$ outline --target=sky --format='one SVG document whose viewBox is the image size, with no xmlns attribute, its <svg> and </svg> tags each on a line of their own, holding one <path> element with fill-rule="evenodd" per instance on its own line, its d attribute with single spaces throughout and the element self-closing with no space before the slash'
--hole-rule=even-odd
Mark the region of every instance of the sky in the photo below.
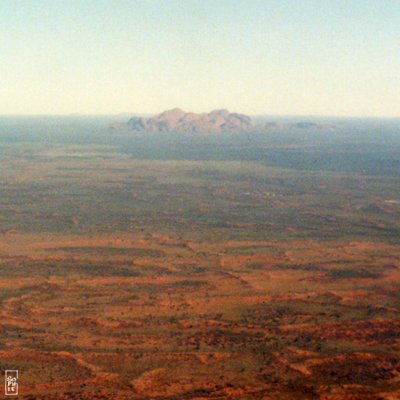
<svg viewBox="0 0 400 400">
<path fill-rule="evenodd" d="M 0 0 L 0 114 L 151 114 L 175 107 L 194 112 L 205 112 L 219 108 L 255 115 L 303 115 L 400 117 L 400 0 Z"/>
</svg>

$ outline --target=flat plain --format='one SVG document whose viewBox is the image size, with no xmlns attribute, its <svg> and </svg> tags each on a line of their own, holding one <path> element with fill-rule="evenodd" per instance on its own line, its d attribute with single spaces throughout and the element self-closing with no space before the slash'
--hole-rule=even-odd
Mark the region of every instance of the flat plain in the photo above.
<svg viewBox="0 0 400 400">
<path fill-rule="evenodd" d="M 93 140 L 94 126 L 80 128 L 80 137 L 68 132 L 79 128 L 39 125 L 34 133 L 16 134 L 30 129 L 3 122 L 0 151 L 0 368 L 19 370 L 20 399 L 173 399 L 346 400 L 395 400 L 400 398 L 400 178 L 396 146 L 389 143 L 378 155 L 364 143 L 337 148 L 344 138 L 325 131 L 315 140 L 293 146 L 293 132 L 284 139 L 275 132 L 265 141 L 255 142 L 248 138 L 184 138 L 176 145 L 178 138 L 132 138 L 107 130 Z M 67 132 L 64 136 L 48 139 L 59 128 Z"/>
</svg>

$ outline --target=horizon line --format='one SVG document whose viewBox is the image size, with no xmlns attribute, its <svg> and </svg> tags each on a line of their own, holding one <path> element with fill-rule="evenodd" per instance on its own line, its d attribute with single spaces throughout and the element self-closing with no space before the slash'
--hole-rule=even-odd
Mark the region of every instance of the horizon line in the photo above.
<svg viewBox="0 0 400 400">
<path fill-rule="evenodd" d="M 400 119 L 400 115 L 348 115 L 315 114 L 277 114 L 245 113 L 237 111 L 233 111 L 232 113 L 238 113 L 247 115 L 251 117 L 284 118 L 322 118 L 345 119 Z M 170 108 L 160 112 L 154 113 L 120 112 L 122 113 L 62 113 L 58 114 L 44 113 L 35 113 L 37 114 L 30 113 L 6 114 L 0 113 L 0 118 L 7 117 L 49 117 L 79 117 L 114 117 L 153 116 L 158 115 L 165 111 L 171 110 L 174 108 Z"/>
</svg>

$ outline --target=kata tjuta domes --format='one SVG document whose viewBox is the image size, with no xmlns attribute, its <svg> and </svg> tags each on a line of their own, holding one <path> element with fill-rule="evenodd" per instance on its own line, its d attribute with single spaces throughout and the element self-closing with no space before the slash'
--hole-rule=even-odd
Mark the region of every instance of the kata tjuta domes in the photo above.
<svg viewBox="0 0 400 400">
<path fill-rule="evenodd" d="M 136 131 L 164 132 L 195 132 L 214 133 L 232 131 L 242 131 L 247 130 L 253 127 L 250 117 L 244 114 L 232 113 L 224 109 L 211 111 L 210 113 L 201 113 L 185 112 L 177 107 L 173 109 L 166 111 L 154 117 L 149 118 L 137 117 L 131 118 L 127 124 L 130 128 Z"/>
</svg>

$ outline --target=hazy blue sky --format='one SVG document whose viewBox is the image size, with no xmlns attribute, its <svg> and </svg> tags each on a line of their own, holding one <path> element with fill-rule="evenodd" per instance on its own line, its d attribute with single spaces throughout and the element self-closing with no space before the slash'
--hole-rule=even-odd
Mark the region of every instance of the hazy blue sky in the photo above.
<svg viewBox="0 0 400 400">
<path fill-rule="evenodd" d="M 400 116 L 400 0 L 50 0 L 0 0 L 0 114 L 131 113 L 153 113 L 177 106 L 196 112 L 220 108 L 253 114 L 365 115 Z"/>
</svg>

